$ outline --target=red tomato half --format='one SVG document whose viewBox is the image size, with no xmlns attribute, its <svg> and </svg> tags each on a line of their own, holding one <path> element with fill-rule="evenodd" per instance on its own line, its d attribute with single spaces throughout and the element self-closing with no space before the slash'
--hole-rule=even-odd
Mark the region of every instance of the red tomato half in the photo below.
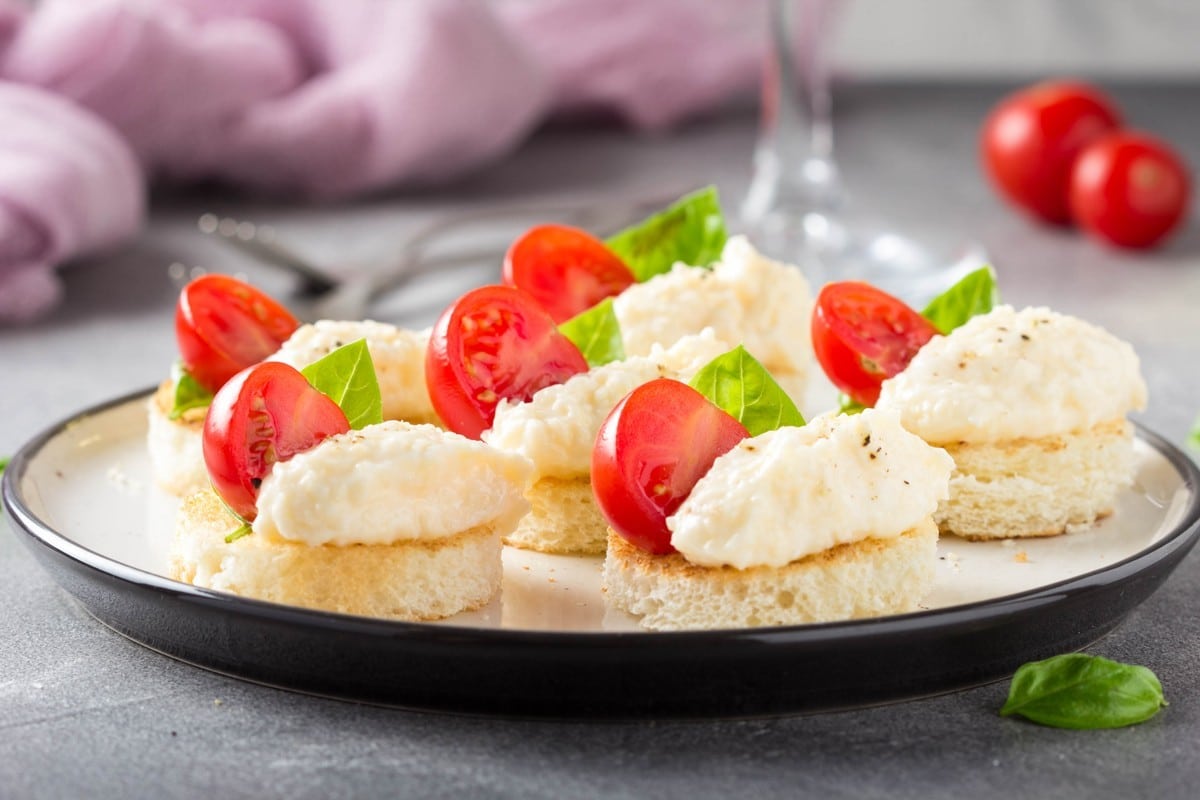
<svg viewBox="0 0 1200 800">
<path fill-rule="evenodd" d="M 1185 216 L 1190 197 L 1190 178 L 1188 168 L 1179 155 L 1166 144 L 1150 136 L 1132 132 L 1117 132 L 1101 138 L 1084 150 L 1075 163 L 1071 176 L 1070 199 L 1073 216 L 1082 227 L 1103 239 L 1123 247 L 1151 247 L 1171 233 Z"/>
<path fill-rule="evenodd" d="M 229 507 L 247 521 L 255 518 L 258 488 L 272 466 L 314 446 L 329 436 L 351 430 L 346 416 L 334 401 L 311 386 L 300 372 L 283 363 L 265 362 L 246 369 L 232 377 L 217 392 L 206 416 L 203 433 L 203 453 L 213 487 Z"/>
<path fill-rule="evenodd" d="M 902 371 L 923 345 L 938 333 L 933 325 L 900 300 L 866 283 L 847 281 L 828 284 L 820 291 L 814 307 L 811 330 L 816 357 L 832 383 L 863 406 L 874 406 L 883 380 Z"/>
<path fill-rule="evenodd" d="M 190 282 L 181 292 L 176 308 L 175 323 L 178 348 L 186 369 L 201 385 L 214 392 L 239 371 L 261 361 L 275 352 L 299 326 L 297 320 L 281 305 L 260 290 L 233 278 L 221 275 L 206 275 Z"/>
<path fill-rule="evenodd" d="M 556 323 L 563 322 L 595 305 L 607 297 L 616 295 L 635 282 L 635 278 L 623 261 L 600 240 L 581 229 L 562 225 L 541 225 L 530 229 L 510 246 L 503 265 L 503 283 L 527 291 L 549 313 Z"/>
<path fill-rule="evenodd" d="M 1073 161 L 1088 144 L 1121 125 L 1120 115 L 1113 101 L 1096 88 L 1080 82 L 1055 81 L 1037 84 L 1008 96 L 999 103 L 984 122 L 981 138 L 982 157 L 993 182 L 1012 203 L 1051 223 L 1064 224 L 1069 221 L 1068 190 Z"/>
<path fill-rule="evenodd" d="M 744 425 L 686 384 L 668 379 L 657 379 L 635 389 L 612 410 L 600 429 L 592 454 L 591 479 L 596 502 L 614 531 L 639 548 L 657 554 L 674 552 L 665 520 L 675 512 L 716 459 L 750 436 Z"/>
<path fill-rule="evenodd" d="M 524 401 L 544 387 L 564 382 L 573 375 L 587 371 L 587 363 L 577 347 L 558 331 L 555 322 L 529 294 L 507 286 L 486 286 L 468 292 L 445 310 L 433 328 L 426 356 L 426 382 L 435 411 L 452 431 L 477 439 L 491 424 L 500 399 Z"/>
</svg>

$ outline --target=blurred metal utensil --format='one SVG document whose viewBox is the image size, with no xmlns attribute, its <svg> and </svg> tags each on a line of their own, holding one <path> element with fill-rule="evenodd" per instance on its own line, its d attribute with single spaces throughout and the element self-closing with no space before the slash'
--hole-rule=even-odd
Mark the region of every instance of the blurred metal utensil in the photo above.
<svg viewBox="0 0 1200 800">
<path fill-rule="evenodd" d="M 449 214 L 436 218 L 405 236 L 399 246 L 397 259 L 383 268 L 341 279 L 280 241 L 273 227 L 205 212 L 196 222 L 199 230 L 266 264 L 286 270 L 302 278 L 296 294 L 307 301 L 304 316 L 311 318 L 350 319 L 361 318 L 373 302 L 403 286 L 417 276 L 431 272 L 475 266 L 488 261 L 500 262 L 507 247 L 507 241 L 443 254 L 432 254 L 425 252 L 437 241 L 483 223 L 526 218 L 569 223 L 604 236 L 642 218 L 648 212 L 666 205 L 688 191 L 684 189 L 649 197 L 621 198 L 600 200 L 504 204 Z"/>
</svg>

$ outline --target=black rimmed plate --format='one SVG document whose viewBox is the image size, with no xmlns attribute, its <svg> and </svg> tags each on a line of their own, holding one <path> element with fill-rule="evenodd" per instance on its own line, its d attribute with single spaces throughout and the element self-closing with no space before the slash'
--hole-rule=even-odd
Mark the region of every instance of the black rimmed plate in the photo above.
<svg viewBox="0 0 1200 800">
<path fill-rule="evenodd" d="M 1108 632 L 1160 585 L 1200 537 L 1200 473 L 1186 456 L 1152 432 L 1137 431 L 1137 483 L 1119 496 L 1116 512 L 1093 529 L 1051 539 L 979 543 L 946 538 L 939 545 L 938 577 L 926 611 L 878 619 L 793 627 L 670 633 L 641 632 L 626 615 L 606 609 L 599 588 L 599 561 L 506 550 L 502 595 L 486 608 L 439 623 L 407 623 L 333 614 L 267 603 L 193 587 L 164 577 L 176 501 L 152 486 L 145 446 L 145 391 L 90 409 L 36 437 L 15 456 L 3 479 L 3 501 L 12 525 L 51 575 L 103 623 L 153 649 L 208 669 L 287 689 L 387 705 L 470 713 L 591 718 L 748 716 L 829 710 L 901 700 L 959 689 L 1002 678 L 1027 661 L 1083 647 Z"/>
</svg>

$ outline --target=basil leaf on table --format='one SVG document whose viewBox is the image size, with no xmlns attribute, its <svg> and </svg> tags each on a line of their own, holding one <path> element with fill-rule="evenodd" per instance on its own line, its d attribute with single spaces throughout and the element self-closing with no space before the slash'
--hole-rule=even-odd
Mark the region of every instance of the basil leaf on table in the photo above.
<svg viewBox="0 0 1200 800">
<path fill-rule="evenodd" d="M 382 421 L 382 400 L 377 378 L 365 339 L 360 339 L 337 349 L 302 369 L 302 373 L 313 387 L 330 397 L 344 412 L 351 427 L 356 430 Z"/>
<path fill-rule="evenodd" d="M 1007 701 L 999 713 L 1003 716 L 1020 715 L 1043 725 L 1073 729 L 1096 729 L 1121 727 L 1145 721 L 1156 714 L 1166 704 L 1160 682 L 1151 670 L 1141 666 L 1126 664 L 1082 653 L 1072 653 L 1022 665 L 1014 674 Z"/>
<path fill-rule="evenodd" d="M 9 464 L 11 460 L 11 457 L 0 457 L 0 474 L 2 474 Z"/>
<path fill-rule="evenodd" d="M 1187 439 L 1187 442 L 1189 446 L 1200 451 L 1200 415 L 1194 422 Z"/>
<path fill-rule="evenodd" d="M 726 228 L 715 187 L 711 186 L 686 195 L 664 210 L 609 237 L 605 242 L 625 263 L 638 281 L 643 282 L 658 274 L 668 272 L 677 261 L 694 266 L 707 266 L 719 259 L 727 238 Z"/>
<path fill-rule="evenodd" d="M 931 301 L 921 313 L 941 334 L 945 335 L 966 322 L 974 316 L 990 312 L 999 302 L 999 294 L 994 270 L 990 265 L 986 265 L 968 274 Z"/>
<path fill-rule="evenodd" d="M 560 324 L 559 331 L 574 343 L 583 355 L 590 368 L 626 358 L 619 323 L 613 307 L 613 299 L 610 297 Z"/>
<path fill-rule="evenodd" d="M 715 359 L 698 371 L 688 384 L 716 405 L 739 420 L 753 436 L 785 426 L 803 426 L 805 422 L 796 405 L 765 368 L 741 345 Z"/>
<path fill-rule="evenodd" d="M 167 417 L 172 421 L 177 420 L 190 410 L 198 408 L 207 408 L 212 402 L 213 394 L 200 384 L 186 369 L 181 362 L 176 362 L 172 368 L 172 379 L 174 384 L 173 405 Z"/>
</svg>

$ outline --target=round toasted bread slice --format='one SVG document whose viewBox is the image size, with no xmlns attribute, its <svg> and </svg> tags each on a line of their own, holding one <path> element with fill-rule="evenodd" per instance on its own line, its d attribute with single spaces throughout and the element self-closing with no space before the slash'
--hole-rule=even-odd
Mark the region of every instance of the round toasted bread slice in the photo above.
<svg viewBox="0 0 1200 800">
<path fill-rule="evenodd" d="M 239 524 L 211 490 L 186 497 L 180 510 L 168 571 L 172 578 L 199 586 L 278 603 L 359 615 L 410 620 L 435 620 L 484 606 L 500 587 L 502 574 L 500 533 L 488 525 L 474 528 L 445 539 L 433 541 L 410 541 L 386 545 L 311 546 L 307 544 L 268 540 L 254 533 L 227 543 L 226 538 Z"/>
<path fill-rule="evenodd" d="M 541 478 L 525 493 L 532 509 L 519 523 L 516 529 L 504 539 L 505 544 L 519 548 L 557 554 L 582 555 L 600 555 L 606 551 L 607 523 L 596 506 L 589 477 L 571 479 Z"/>
<path fill-rule="evenodd" d="M 941 531 L 972 540 L 1052 536 L 1089 525 L 1112 512 L 1118 490 L 1131 484 L 1134 470 L 1133 426 L 1123 418 L 1101 424 L 1079 433 L 988 443 L 955 443 L 942 445 L 955 461 L 948 500 L 939 507 L 936 516 Z"/>
<path fill-rule="evenodd" d="M 174 382 L 168 379 L 161 384 L 148 402 L 148 449 L 153 479 L 158 486 L 169 493 L 182 497 L 207 488 L 210 484 L 202 453 L 202 434 L 206 408 L 190 409 L 174 420 L 169 417 L 174 404 Z"/>
<path fill-rule="evenodd" d="M 610 530 L 602 579 L 607 602 L 638 617 L 643 628 L 662 630 L 737 628 L 799 624 L 861 618 L 914 611 L 933 585 L 936 558 L 937 526 L 930 520 L 891 539 L 870 538 L 817 553 L 778 568 L 762 566 L 741 570 L 729 566 L 709 567 L 692 564 L 679 554 L 655 555 L 643 551 Z"/>
</svg>

